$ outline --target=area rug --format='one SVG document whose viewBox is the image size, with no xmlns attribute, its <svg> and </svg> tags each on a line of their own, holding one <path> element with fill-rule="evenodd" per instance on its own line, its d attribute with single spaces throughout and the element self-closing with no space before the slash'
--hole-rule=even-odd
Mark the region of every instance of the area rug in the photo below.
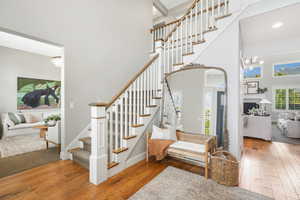
<svg viewBox="0 0 300 200">
<path fill-rule="evenodd" d="M 41 139 L 38 133 L 34 133 L 34 134 L 15 136 L 3 138 L 0 142 L 0 158 L 4 158 L 6 157 L 18 155 L 39 150 L 46 149 L 46 143 L 42 137 Z"/>
<path fill-rule="evenodd" d="M 169 167 L 156 177 L 130 198 L 130 200 L 271 200 L 271 198 L 236 187 L 228 187 L 218 184 L 211 180 L 207 180 L 203 177 L 199 175 L 172 167 Z"/>
</svg>

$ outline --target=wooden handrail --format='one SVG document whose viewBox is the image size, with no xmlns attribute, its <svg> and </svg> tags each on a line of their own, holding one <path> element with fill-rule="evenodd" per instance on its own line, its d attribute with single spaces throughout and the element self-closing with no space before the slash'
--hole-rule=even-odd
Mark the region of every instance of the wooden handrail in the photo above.
<svg viewBox="0 0 300 200">
<path fill-rule="evenodd" d="M 123 94 L 130 86 L 147 68 L 151 66 L 154 61 L 159 57 L 159 54 L 157 54 L 140 70 L 123 88 L 118 93 L 118 94 L 114 96 L 110 102 L 106 105 L 106 109 L 107 109 Z"/>
<path fill-rule="evenodd" d="M 156 27 L 151 29 L 150 31 L 151 33 L 156 30 L 161 28 L 166 27 L 173 24 L 178 23 L 166 37 L 164 40 L 166 42 L 170 36 L 171 36 L 173 32 L 175 32 L 177 28 L 181 25 L 181 22 L 187 18 L 190 18 L 190 16 L 188 16 L 191 10 L 195 7 L 197 2 L 202 1 L 200 0 L 195 0 L 195 1 L 191 7 L 188 10 L 185 15 L 183 15 L 180 19 L 176 20 L 173 21 L 167 24 Z M 227 0 L 219 5 L 212 6 L 208 8 L 208 11 L 211 11 L 213 8 L 213 6 L 215 10 L 216 9 L 220 6 L 223 6 L 230 1 Z M 200 11 L 197 13 L 198 15 L 202 12 L 203 13 L 207 12 L 207 10 L 205 7 L 204 9 Z M 196 16 L 195 12 L 192 16 L 192 17 Z"/>
</svg>

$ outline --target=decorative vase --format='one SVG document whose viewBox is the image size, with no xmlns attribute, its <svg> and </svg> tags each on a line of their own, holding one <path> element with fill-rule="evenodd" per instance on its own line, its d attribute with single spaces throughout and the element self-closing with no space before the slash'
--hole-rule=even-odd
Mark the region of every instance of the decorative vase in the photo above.
<svg viewBox="0 0 300 200">
<path fill-rule="evenodd" d="M 56 121 L 54 120 L 50 120 L 52 121 L 48 121 L 47 124 L 48 126 L 53 127 L 56 125 Z"/>
</svg>

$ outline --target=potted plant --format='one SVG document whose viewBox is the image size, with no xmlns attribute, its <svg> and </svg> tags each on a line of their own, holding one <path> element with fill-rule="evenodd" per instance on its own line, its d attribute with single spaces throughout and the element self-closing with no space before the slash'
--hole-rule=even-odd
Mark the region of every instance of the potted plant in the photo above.
<svg viewBox="0 0 300 200">
<path fill-rule="evenodd" d="M 44 120 L 45 124 L 47 124 L 49 126 L 55 126 L 58 120 L 59 122 L 61 119 L 60 115 L 51 115 L 45 119 Z"/>
</svg>

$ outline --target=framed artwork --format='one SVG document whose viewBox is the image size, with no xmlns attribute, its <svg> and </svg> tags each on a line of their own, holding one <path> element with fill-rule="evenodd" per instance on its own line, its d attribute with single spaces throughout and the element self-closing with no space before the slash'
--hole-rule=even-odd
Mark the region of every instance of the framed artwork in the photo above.
<svg viewBox="0 0 300 200">
<path fill-rule="evenodd" d="M 60 107 L 61 81 L 49 80 L 18 77 L 17 80 L 17 109 L 20 110 L 43 109 L 55 109 Z"/>
<path fill-rule="evenodd" d="M 262 66 L 254 66 L 256 67 L 248 68 L 244 69 L 244 79 L 257 79 L 262 78 Z"/>
<path fill-rule="evenodd" d="M 247 87 L 247 94 L 258 94 L 259 85 L 259 81 L 250 81 L 246 83 Z"/>
<path fill-rule="evenodd" d="M 290 62 L 274 64 L 273 67 L 273 77 L 287 77 L 296 76 L 300 76 L 300 61 L 290 61 Z"/>
</svg>

